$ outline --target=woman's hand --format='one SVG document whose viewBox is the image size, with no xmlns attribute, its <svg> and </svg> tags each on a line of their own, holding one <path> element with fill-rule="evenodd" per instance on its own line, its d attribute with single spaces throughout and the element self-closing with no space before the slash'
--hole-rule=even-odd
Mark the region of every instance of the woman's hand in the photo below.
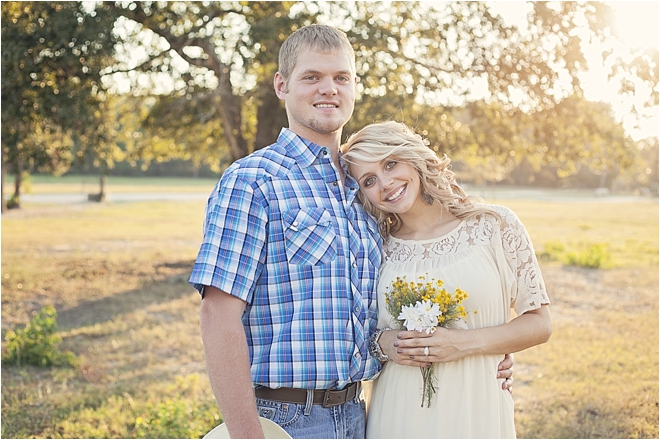
<svg viewBox="0 0 660 440">
<path fill-rule="evenodd" d="M 478 352 L 476 348 L 472 349 L 470 331 L 443 328 L 439 327 L 434 333 L 428 334 L 424 332 L 393 330 L 389 330 L 382 333 L 379 342 L 382 351 L 394 362 L 401 365 L 424 367 L 429 366 L 433 362 L 449 362 L 461 359 Z M 514 358 L 513 354 L 507 354 L 498 365 L 497 378 L 505 379 L 502 384 L 502 389 L 511 392 L 514 381 L 513 372 Z"/>
<path fill-rule="evenodd" d="M 476 353 L 471 350 L 468 344 L 469 340 L 464 337 L 469 333 L 462 330 L 450 329 L 439 327 L 433 333 L 427 334 L 426 332 L 408 331 L 400 331 L 397 335 L 397 340 L 392 342 L 400 359 L 406 358 L 422 362 L 451 362 Z"/>
<path fill-rule="evenodd" d="M 383 353 L 387 355 L 391 361 L 403 365 L 423 367 L 428 366 L 433 362 L 447 362 L 467 356 L 467 354 L 457 355 L 460 351 L 452 347 L 446 334 L 453 331 L 442 328 L 438 328 L 434 333 L 428 335 L 424 332 L 393 330 L 389 330 L 382 333 L 379 339 L 379 344 Z M 428 354 L 425 354 L 425 347 L 428 347 Z"/>
</svg>

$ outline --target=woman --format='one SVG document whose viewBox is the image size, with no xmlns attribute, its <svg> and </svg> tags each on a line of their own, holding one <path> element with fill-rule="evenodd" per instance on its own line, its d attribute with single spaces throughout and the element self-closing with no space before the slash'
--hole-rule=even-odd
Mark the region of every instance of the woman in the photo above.
<svg viewBox="0 0 660 440">
<path fill-rule="evenodd" d="M 396 362 L 386 362 L 373 387 L 367 423 L 367 438 L 515 438 L 513 401 L 509 392 L 502 390 L 501 379 L 496 379 L 497 366 L 504 353 L 512 353 L 546 342 L 552 331 L 549 301 L 529 237 L 523 225 L 512 211 L 502 206 L 479 204 L 477 199 L 467 196 L 457 183 L 446 156 L 439 158 L 426 144 L 425 140 L 401 123 L 387 122 L 369 125 L 349 138 L 341 150 L 349 172 L 359 183 L 361 200 L 368 212 L 378 220 L 384 240 L 379 286 L 378 326 L 382 331 L 373 348 L 373 354 Z M 459 287 L 469 295 L 462 304 L 468 312 L 461 329 L 438 328 L 432 333 L 381 329 L 401 327 L 387 311 L 385 292 L 396 278 L 405 276 L 410 281 L 421 276 L 443 280 L 447 292 Z M 421 406 L 423 382 L 419 368 L 410 367 L 432 364 L 438 381 L 429 407 Z M 518 316 L 510 320 L 511 306 Z"/>
</svg>

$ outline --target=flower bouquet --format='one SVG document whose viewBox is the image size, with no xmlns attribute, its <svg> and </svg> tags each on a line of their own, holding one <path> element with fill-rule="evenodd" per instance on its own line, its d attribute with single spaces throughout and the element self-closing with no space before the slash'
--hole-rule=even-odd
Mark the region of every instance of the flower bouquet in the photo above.
<svg viewBox="0 0 660 440">
<path fill-rule="evenodd" d="M 442 287 L 444 283 L 441 279 L 435 280 L 431 278 L 427 280 L 424 276 L 420 276 L 417 282 L 409 282 L 404 278 L 397 277 L 385 293 L 387 311 L 397 319 L 403 329 L 410 330 L 423 331 L 429 334 L 435 331 L 437 327 L 449 327 L 457 321 L 466 317 L 467 313 L 461 303 L 468 296 L 466 292 L 457 287 L 454 292 L 450 293 Z M 423 386 L 422 407 L 430 407 L 432 394 L 436 391 L 435 379 L 433 364 L 429 367 L 421 367 Z"/>
</svg>

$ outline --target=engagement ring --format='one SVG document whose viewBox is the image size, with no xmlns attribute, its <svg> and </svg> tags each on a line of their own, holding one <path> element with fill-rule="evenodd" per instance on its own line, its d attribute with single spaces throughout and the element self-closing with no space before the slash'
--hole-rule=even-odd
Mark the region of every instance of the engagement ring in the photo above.
<svg viewBox="0 0 660 440">
<path fill-rule="evenodd" d="M 427 345 L 424 349 L 424 355 L 427 356 L 429 355 L 429 348 Z"/>
</svg>

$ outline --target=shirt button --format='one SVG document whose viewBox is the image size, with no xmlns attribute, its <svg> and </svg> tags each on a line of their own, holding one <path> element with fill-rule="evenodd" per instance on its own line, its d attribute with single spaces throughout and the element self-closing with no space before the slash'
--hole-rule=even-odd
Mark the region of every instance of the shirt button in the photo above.
<svg viewBox="0 0 660 440">
<path fill-rule="evenodd" d="M 333 184 L 333 186 L 338 186 L 338 181 L 335 181 L 331 184 Z"/>
<path fill-rule="evenodd" d="M 293 226 L 297 226 L 300 224 L 296 221 L 294 221 L 293 224 Z"/>
<path fill-rule="evenodd" d="M 355 262 L 352 264 L 353 268 L 357 268 L 357 266 L 358 266 L 356 262 Z"/>
<path fill-rule="evenodd" d="M 328 153 L 327 150 L 323 150 L 323 154 L 325 157 Z"/>
</svg>

